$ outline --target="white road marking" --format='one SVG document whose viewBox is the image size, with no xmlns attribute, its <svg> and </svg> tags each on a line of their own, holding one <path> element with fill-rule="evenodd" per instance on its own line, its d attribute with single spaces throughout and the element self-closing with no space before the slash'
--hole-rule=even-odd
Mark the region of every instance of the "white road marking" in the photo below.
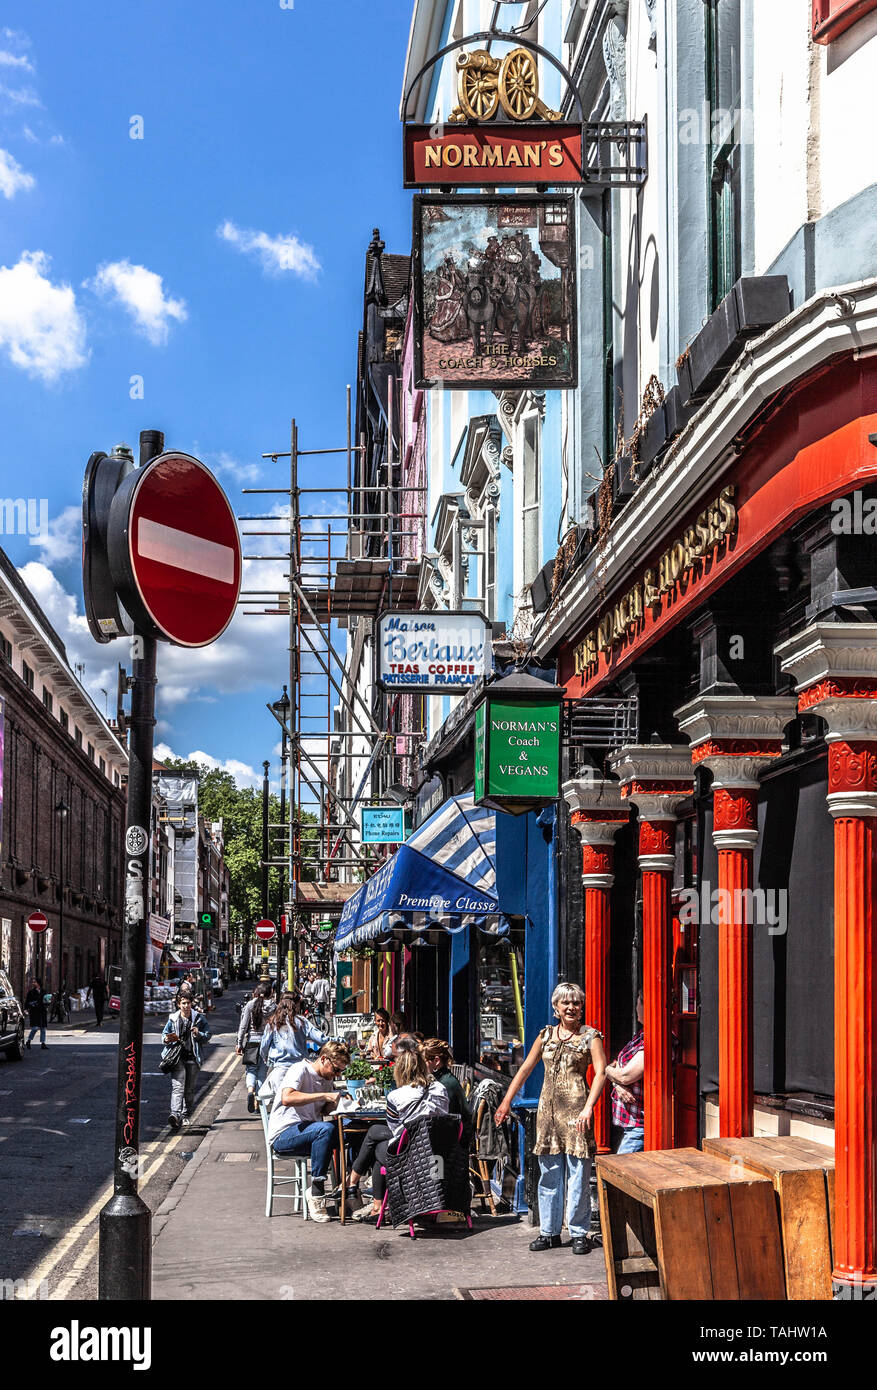
<svg viewBox="0 0 877 1390">
<path fill-rule="evenodd" d="M 104 1188 L 86 1213 L 28 1277 L 37 1286 L 52 1273 L 99 1215 L 100 1211 L 113 1194 L 114 1184 L 112 1179 Z M 50 1299 L 63 1299 L 72 1286 L 73 1270 L 77 1271 L 73 1283 L 78 1281 L 97 1253 L 99 1238 L 99 1230 L 79 1254 L 71 1271 L 61 1282 L 56 1291 L 50 1294 Z M 141 1184 L 154 1167 L 158 1166 L 185 1136 L 181 1133 L 170 1141 L 160 1138 L 152 1141 L 141 1149 L 141 1166 L 145 1157 L 150 1157 L 160 1146 L 162 1151 L 154 1163 L 142 1167 Z M 238 1060 L 236 1053 L 232 1052 L 216 1079 L 221 1080 Z"/>
<path fill-rule="evenodd" d="M 232 548 L 145 518 L 140 518 L 138 523 L 137 552 L 142 558 L 185 570 L 225 584 L 233 585 L 235 576 L 235 552 Z"/>
</svg>

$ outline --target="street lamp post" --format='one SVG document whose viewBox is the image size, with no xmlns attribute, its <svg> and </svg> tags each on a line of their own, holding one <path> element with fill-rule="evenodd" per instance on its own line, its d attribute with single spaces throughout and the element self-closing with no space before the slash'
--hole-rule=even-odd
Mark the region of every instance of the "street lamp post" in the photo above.
<svg viewBox="0 0 877 1390">
<path fill-rule="evenodd" d="M 281 834 L 285 837 L 289 832 L 286 822 L 288 743 L 288 735 L 287 722 L 291 704 L 285 684 L 281 698 L 272 705 L 272 709 L 281 723 L 282 732 L 281 753 L 281 782 L 280 815 Z M 277 970 L 277 993 L 278 999 L 283 989 L 285 968 L 285 960 L 288 950 L 288 937 L 291 930 L 291 914 L 287 914 L 287 933 L 281 935 L 278 941 Z M 282 917 L 285 909 L 285 885 L 286 881 L 285 868 L 281 866 L 280 871 L 279 913 L 277 917 Z M 284 840 L 283 858 L 286 858 L 288 850 Z"/>
<path fill-rule="evenodd" d="M 61 798 L 56 804 L 55 811 L 59 818 L 60 822 L 59 873 L 59 928 L 58 951 L 58 988 L 56 1010 L 60 1013 L 63 1009 L 63 998 L 65 983 L 63 968 L 63 917 L 64 895 L 64 834 L 66 818 L 69 810 L 67 803 Z"/>
<path fill-rule="evenodd" d="M 270 763 L 266 759 L 263 763 L 262 805 L 262 876 L 261 880 L 262 918 L 266 920 L 269 916 L 269 771 Z M 263 956 L 263 967 L 260 973 L 260 978 L 264 976 L 270 977 L 268 965 Z"/>
</svg>

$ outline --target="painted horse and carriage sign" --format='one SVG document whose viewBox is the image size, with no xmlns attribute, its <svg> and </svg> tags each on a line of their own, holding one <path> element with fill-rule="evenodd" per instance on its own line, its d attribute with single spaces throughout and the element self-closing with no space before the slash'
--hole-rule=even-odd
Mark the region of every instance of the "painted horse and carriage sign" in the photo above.
<svg viewBox="0 0 877 1390">
<path fill-rule="evenodd" d="M 419 386 L 451 389 L 500 388 L 524 384 L 547 388 L 574 388 L 577 374 L 574 210 L 570 195 L 528 195 L 428 196 L 415 197 L 414 219 L 416 372 Z"/>
</svg>

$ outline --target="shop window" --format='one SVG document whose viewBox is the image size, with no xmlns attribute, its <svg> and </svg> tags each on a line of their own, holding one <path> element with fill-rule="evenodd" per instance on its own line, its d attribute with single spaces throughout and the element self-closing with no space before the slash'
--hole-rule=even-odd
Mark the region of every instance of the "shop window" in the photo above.
<svg viewBox="0 0 877 1390">
<path fill-rule="evenodd" d="M 877 9 L 877 0 L 813 0 L 813 40 L 821 44 L 828 44 L 838 37 L 867 14 Z"/>
<path fill-rule="evenodd" d="M 716 308 L 741 274 L 741 221 L 740 150 L 741 130 L 745 117 L 741 105 L 740 0 L 708 0 L 706 14 L 707 76 L 706 85 L 710 119 L 709 139 L 710 205 L 710 297 L 712 310 Z"/>
<path fill-rule="evenodd" d="M 34 691 L 34 673 L 28 665 L 23 662 L 22 667 L 22 677 L 25 684 L 29 690 Z"/>
<path fill-rule="evenodd" d="M 508 938 L 481 938 L 478 945 L 477 968 L 478 992 L 476 1055 L 480 1064 L 501 1072 L 510 1079 L 524 1058 L 523 1008 L 524 1004 L 524 929 L 513 927 Z"/>
</svg>

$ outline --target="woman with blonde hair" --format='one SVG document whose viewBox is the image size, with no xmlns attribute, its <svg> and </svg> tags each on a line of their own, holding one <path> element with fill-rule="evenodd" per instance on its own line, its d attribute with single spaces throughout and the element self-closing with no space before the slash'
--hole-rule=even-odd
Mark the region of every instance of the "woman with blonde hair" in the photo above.
<svg viewBox="0 0 877 1390">
<path fill-rule="evenodd" d="M 402 1050 L 394 1066 L 395 1089 L 387 1095 L 387 1123 L 371 1126 L 353 1166 L 347 1197 L 354 1221 L 377 1221 L 386 1188 L 386 1181 L 381 1169 L 386 1167 L 388 1142 L 399 1138 L 406 1126 L 423 1116 L 449 1113 L 448 1091 L 432 1077 L 421 1047 Z M 361 1199 L 358 1190 L 360 1177 L 372 1166 L 372 1203 L 370 1209 L 353 1209 Z"/>
<path fill-rule="evenodd" d="M 574 1254 L 585 1254 L 591 1249 L 589 1232 L 591 1215 L 590 1182 L 591 1161 L 597 1149 L 593 1136 L 593 1109 L 605 1082 L 606 1060 L 600 1032 L 582 1022 L 585 998 L 583 990 L 577 984 L 561 983 L 555 989 L 550 1000 L 558 1023 L 542 1030 L 512 1081 L 495 1115 L 498 1125 L 508 1118 L 513 1098 L 540 1061 L 544 1064 L 544 1078 L 538 1106 L 534 1152 L 539 1158 L 540 1174 L 538 1189 L 540 1236 L 529 1245 L 532 1252 L 560 1247 L 564 1213 L 564 1189 L 566 1185 L 566 1214 Z M 588 1088 L 587 1068 L 593 1067 L 593 1081 Z"/>
</svg>

